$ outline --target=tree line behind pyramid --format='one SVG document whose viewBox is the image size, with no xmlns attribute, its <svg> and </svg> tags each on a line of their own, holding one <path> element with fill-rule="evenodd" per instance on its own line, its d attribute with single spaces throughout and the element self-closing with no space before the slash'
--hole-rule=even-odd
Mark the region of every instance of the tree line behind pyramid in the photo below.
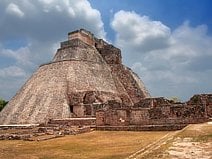
<svg viewBox="0 0 212 159">
<path fill-rule="evenodd" d="M 142 80 L 129 68 L 122 64 L 121 50 L 108 43 L 101 39 L 96 38 L 91 32 L 82 29 L 68 33 L 68 41 L 62 42 L 53 59 L 51 62 L 41 65 L 37 70 L 27 81 L 0 113 L 0 124 L 39 124 L 58 119 L 64 120 L 72 118 L 88 118 L 92 117 L 97 118 L 95 122 L 97 129 L 112 130 L 121 129 L 125 130 L 138 129 L 143 126 L 158 125 L 168 126 L 170 130 L 172 125 L 185 125 L 191 123 L 198 123 L 208 121 L 212 116 L 212 94 L 203 94 L 195 95 L 188 101 L 184 103 L 172 101 L 161 97 L 159 98 L 151 97 Z"/>
</svg>

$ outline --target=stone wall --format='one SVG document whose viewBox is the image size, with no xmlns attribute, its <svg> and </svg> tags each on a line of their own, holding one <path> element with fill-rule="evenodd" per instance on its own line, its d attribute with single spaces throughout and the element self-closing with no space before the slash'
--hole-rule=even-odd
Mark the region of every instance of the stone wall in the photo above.
<svg viewBox="0 0 212 159">
<path fill-rule="evenodd" d="M 99 47 L 101 48 L 97 48 L 97 49 L 101 55 L 108 64 L 120 64 L 122 63 L 121 50 L 117 48 L 112 45 L 105 45 L 103 46 Z"/>
<path fill-rule="evenodd" d="M 148 121 L 150 118 L 149 110 L 148 108 L 145 108 L 141 109 L 132 109 L 130 112 L 130 125 L 141 125 L 142 122 L 142 125 L 146 125 L 149 124 Z"/>
<path fill-rule="evenodd" d="M 53 60 L 53 62 L 68 60 L 73 60 L 82 61 L 87 61 L 97 63 L 106 63 L 102 57 L 99 53 L 95 48 L 88 45 L 82 41 L 78 39 L 74 39 L 72 40 L 63 42 L 62 44 L 61 42 L 61 48 L 57 50 L 57 52 L 54 57 Z"/>
<path fill-rule="evenodd" d="M 95 42 L 94 35 L 90 32 L 83 29 L 78 30 L 73 32 L 70 32 L 68 35 L 68 40 L 79 39 L 85 43 L 91 46 L 94 46 L 95 44 Z"/>
<path fill-rule="evenodd" d="M 131 107 L 124 107 L 120 106 L 119 108 L 111 106 L 108 107 L 104 110 L 98 110 L 96 114 L 96 122 L 97 126 L 129 126 L 136 125 L 140 126 L 149 125 L 183 125 L 193 123 L 198 123 L 208 121 L 211 116 L 212 96 L 211 94 L 203 94 L 201 95 L 196 95 L 191 98 L 188 102 L 184 103 L 175 103 L 171 101 L 164 98 L 147 98 L 142 100 L 138 103 Z"/>
<path fill-rule="evenodd" d="M 96 124 L 96 118 L 69 118 L 65 119 L 53 119 L 49 120 L 49 123 L 48 121 L 47 125 L 56 124 L 60 125 L 73 126 L 95 126 Z"/>
<path fill-rule="evenodd" d="M 133 73 L 132 74 L 132 70 L 123 65 L 119 64 L 114 64 L 110 65 L 111 70 L 114 77 L 117 77 L 117 79 L 121 84 L 124 88 L 133 104 L 137 103 L 138 102 L 142 99 L 145 98 L 150 97 L 150 95 L 146 89 L 142 81 Z M 124 98 L 123 100 L 125 100 Z"/>
<path fill-rule="evenodd" d="M 190 106 L 198 107 L 200 105 L 202 106 L 202 110 L 203 108 L 205 113 L 203 114 L 209 118 L 212 118 L 212 94 L 202 94 L 200 95 L 194 95 L 187 103 L 187 105 L 192 105 Z"/>
</svg>

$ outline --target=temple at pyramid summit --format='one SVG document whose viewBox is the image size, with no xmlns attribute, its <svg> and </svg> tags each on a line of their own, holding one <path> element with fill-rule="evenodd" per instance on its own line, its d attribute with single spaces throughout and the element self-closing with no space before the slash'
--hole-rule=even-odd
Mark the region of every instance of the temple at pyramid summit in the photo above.
<svg viewBox="0 0 212 159">
<path fill-rule="evenodd" d="M 122 64 L 121 50 L 108 43 L 101 39 L 96 38 L 92 33 L 83 29 L 68 33 L 68 40 L 61 43 L 60 47 L 57 51 L 52 61 L 41 65 L 33 74 L 0 113 L 0 124 L 39 124 L 54 120 L 61 120 L 93 118 L 98 129 L 109 130 L 130 130 L 157 129 L 169 130 L 181 128 L 187 124 L 192 123 L 198 123 L 208 121 L 212 116 L 212 94 L 198 94 L 193 96 L 189 101 L 182 103 L 160 97 L 151 97 L 142 80 L 129 68 Z M 159 127 L 152 127 L 152 125 L 159 125 Z M 146 125 L 151 125 L 151 127 L 143 127 Z"/>
</svg>

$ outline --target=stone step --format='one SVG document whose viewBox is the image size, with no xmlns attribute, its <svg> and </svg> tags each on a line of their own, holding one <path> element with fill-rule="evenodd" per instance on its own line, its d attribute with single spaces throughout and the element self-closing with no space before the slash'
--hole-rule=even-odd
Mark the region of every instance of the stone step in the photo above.
<svg viewBox="0 0 212 159">
<path fill-rule="evenodd" d="M 96 130 L 111 131 L 172 131 L 179 130 L 187 126 L 187 124 L 180 124 L 176 125 L 143 125 L 139 126 L 139 125 L 121 126 L 96 126 Z"/>
</svg>

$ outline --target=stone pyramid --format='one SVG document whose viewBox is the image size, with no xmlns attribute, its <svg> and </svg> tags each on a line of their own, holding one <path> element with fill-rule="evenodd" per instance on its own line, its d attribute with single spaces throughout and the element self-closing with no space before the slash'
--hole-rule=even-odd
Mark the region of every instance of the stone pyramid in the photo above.
<svg viewBox="0 0 212 159">
<path fill-rule="evenodd" d="M 143 83 L 135 73 L 129 68 L 123 65 L 121 59 L 121 50 L 109 44 L 101 39 L 97 39 L 91 32 L 81 29 L 68 34 L 68 41 L 62 42 L 61 45 L 56 54 L 51 62 L 41 65 L 38 69 L 28 80 L 10 101 L 0 114 L 0 124 L 25 124 L 42 123 L 47 121 L 50 119 L 63 119 L 73 117 L 95 117 L 95 110 L 103 104 L 110 101 L 114 101 L 130 107 L 142 99 L 150 96 Z"/>
</svg>

